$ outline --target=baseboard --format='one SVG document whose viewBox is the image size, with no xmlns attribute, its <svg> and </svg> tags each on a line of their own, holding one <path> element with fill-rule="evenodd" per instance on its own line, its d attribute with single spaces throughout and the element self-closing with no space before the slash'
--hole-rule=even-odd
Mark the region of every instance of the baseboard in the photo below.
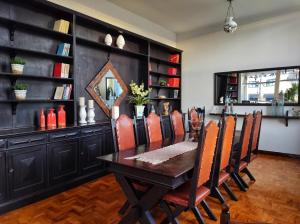
<svg viewBox="0 0 300 224">
<path fill-rule="evenodd" d="M 271 151 L 261 150 L 259 148 L 259 153 L 271 155 L 274 155 L 288 157 L 293 158 L 300 159 L 300 155 L 286 153 L 278 152 Z"/>
</svg>

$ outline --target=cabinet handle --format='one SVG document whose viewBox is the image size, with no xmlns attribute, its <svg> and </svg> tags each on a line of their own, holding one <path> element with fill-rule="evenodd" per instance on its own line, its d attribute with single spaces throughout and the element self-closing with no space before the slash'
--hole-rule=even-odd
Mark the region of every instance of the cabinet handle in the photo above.
<svg viewBox="0 0 300 224">
<path fill-rule="evenodd" d="M 10 170 L 9 168 L 9 172 L 11 175 L 14 171 L 14 169 L 12 167 Z"/>
</svg>

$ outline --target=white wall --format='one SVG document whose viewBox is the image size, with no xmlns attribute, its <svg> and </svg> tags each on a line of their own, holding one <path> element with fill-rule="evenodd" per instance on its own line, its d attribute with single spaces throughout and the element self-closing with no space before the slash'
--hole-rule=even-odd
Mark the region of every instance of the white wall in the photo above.
<svg viewBox="0 0 300 224">
<path fill-rule="evenodd" d="M 176 45 L 176 34 L 173 32 L 166 29 L 161 26 L 133 13 L 105 0 L 48 0 L 49 1 L 63 6 L 82 13 L 103 21 L 130 31 L 152 39 L 175 47 Z"/>
<path fill-rule="evenodd" d="M 240 27 L 238 31 L 232 34 L 227 34 L 222 31 L 201 36 L 185 35 L 191 37 L 187 38 L 178 35 L 177 47 L 184 50 L 183 63 L 183 97 L 183 111 L 194 105 L 206 106 L 208 113 L 213 107 L 213 78 L 215 72 L 274 67 L 285 66 L 300 65 L 300 12 L 265 20 Z M 295 154 L 300 154 L 300 120 L 291 120 L 288 127 L 285 126 L 282 120 L 264 119 L 262 126 L 262 130 L 260 144 L 260 149 Z M 250 112 L 255 109 L 259 109 L 261 107 L 245 106 L 243 107 L 235 107 L 235 112 L 242 113 L 246 111 Z M 265 113 L 268 107 L 262 107 Z M 238 125 L 241 126 L 241 120 Z"/>
</svg>

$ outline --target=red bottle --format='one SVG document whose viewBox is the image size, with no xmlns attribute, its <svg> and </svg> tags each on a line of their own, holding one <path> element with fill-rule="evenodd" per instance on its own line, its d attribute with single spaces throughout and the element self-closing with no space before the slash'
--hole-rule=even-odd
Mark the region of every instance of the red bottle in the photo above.
<svg viewBox="0 0 300 224">
<path fill-rule="evenodd" d="M 50 108 L 48 111 L 47 118 L 47 128 L 56 128 L 56 114 L 54 112 L 54 108 Z"/>
<path fill-rule="evenodd" d="M 59 105 L 58 116 L 58 127 L 66 127 L 66 113 L 64 109 L 64 105 Z"/>
<path fill-rule="evenodd" d="M 40 112 L 40 128 L 45 128 L 46 124 L 46 122 L 45 119 L 46 121 L 45 117 L 44 110 L 43 108 Z"/>
</svg>

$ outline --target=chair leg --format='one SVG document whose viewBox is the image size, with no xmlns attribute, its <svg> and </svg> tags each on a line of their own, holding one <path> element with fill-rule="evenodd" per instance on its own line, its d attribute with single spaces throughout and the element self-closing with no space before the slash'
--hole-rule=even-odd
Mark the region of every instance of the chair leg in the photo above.
<svg viewBox="0 0 300 224">
<path fill-rule="evenodd" d="M 205 222 L 199 211 L 197 207 L 193 207 L 192 210 L 199 224 L 205 224 Z"/>
<path fill-rule="evenodd" d="M 238 201 L 237 197 L 226 182 L 222 182 L 224 183 L 222 185 L 225 190 L 232 200 L 237 201 Z"/>
<path fill-rule="evenodd" d="M 126 201 L 119 211 L 117 212 L 121 215 L 124 215 L 127 210 L 128 209 L 130 205 L 128 200 L 126 200 Z"/>
<path fill-rule="evenodd" d="M 225 199 L 218 188 L 219 187 L 213 187 L 212 191 L 212 195 L 218 199 L 221 203 L 221 204 L 226 203 Z"/>
<path fill-rule="evenodd" d="M 237 175 L 237 176 L 240 180 L 242 184 L 243 184 L 245 188 L 249 188 L 248 184 L 246 183 L 242 177 L 238 174 Z"/>
<path fill-rule="evenodd" d="M 165 223 L 179 224 L 178 219 L 177 221 L 176 217 L 174 217 L 172 210 L 167 203 L 168 202 L 162 201 L 160 203 L 160 207 L 164 210 L 167 215 L 167 219 L 163 220 L 163 222 L 161 222 L 162 224 Z"/>
<path fill-rule="evenodd" d="M 246 188 L 245 187 L 236 174 L 237 173 L 232 173 L 231 175 L 235 183 L 236 183 L 240 190 L 246 192 Z"/>
<path fill-rule="evenodd" d="M 217 221 L 217 218 L 216 217 L 210 208 L 208 204 L 205 200 L 202 200 L 201 203 L 202 206 L 209 217 L 211 219 L 215 221 Z"/>
<path fill-rule="evenodd" d="M 256 180 L 248 168 L 245 168 L 244 171 L 250 179 L 252 181 L 256 181 Z"/>
</svg>

